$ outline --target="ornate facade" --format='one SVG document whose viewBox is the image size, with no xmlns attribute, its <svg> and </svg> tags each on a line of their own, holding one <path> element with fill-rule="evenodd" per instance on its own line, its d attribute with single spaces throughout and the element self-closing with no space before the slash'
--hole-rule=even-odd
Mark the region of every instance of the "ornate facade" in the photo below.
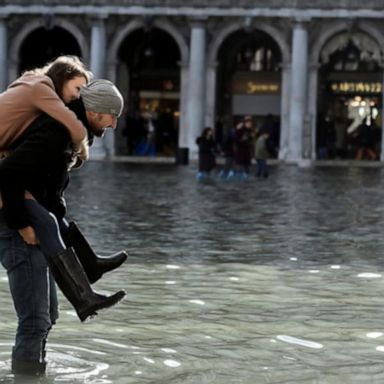
<svg viewBox="0 0 384 384">
<path fill-rule="evenodd" d="M 277 138 L 278 158 L 287 162 L 304 162 L 319 158 L 355 158 L 359 145 L 356 140 L 358 128 L 363 122 L 376 128 L 374 142 L 375 150 L 380 159 L 384 158 L 381 142 L 383 91 L 384 1 L 332 0 L 209 0 L 147 0 L 59 0 L 0 0 L 0 88 L 4 89 L 25 68 L 58 54 L 79 54 L 97 76 L 109 78 L 122 90 L 130 109 L 162 109 L 172 115 L 168 121 L 177 130 L 175 152 L 193 157 L 197 154 L 195 140 L 205 126 L 220 127 L 224 132 L 232 126 L 236 118 L 250 114 L 258 124 L 268 115 L 274 116 L 279 126 Z M 124 153 L 121 131 L 106 137 L 94 151 L 94 156 Z"/>
</svg>

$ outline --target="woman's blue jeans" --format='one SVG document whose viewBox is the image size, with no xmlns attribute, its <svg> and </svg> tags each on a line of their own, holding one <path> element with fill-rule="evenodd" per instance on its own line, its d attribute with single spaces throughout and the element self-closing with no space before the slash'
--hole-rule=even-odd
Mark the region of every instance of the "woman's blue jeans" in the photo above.
<svg viewBox="0 0 384 384">
<path fill-rule="evenodd" d="M 58 221 L 55 216 L 40 205 L 37 201 L 30 199 L 25 199 L 25 205 L 28 212 L 28 216 L 31 222 L 37 236 L 41 250 L 48 257 L 64 250 L 66 247 L 62 239 L 61 234 L 69 230 L 69 226 L 65 219 Z"/>
</svg>

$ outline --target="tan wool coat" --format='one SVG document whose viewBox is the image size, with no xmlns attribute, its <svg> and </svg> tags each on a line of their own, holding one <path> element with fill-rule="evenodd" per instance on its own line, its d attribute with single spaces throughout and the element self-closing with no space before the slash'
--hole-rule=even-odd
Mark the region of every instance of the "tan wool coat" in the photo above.
<svg viewBox="0 0 384 384">
<path fill-rule="evenodd" d="M 88 156 L 89 152 L 86 129 L 73 112 L 68 109 L 55 91 L 53 82 L 47 75 L 25 74 L 10 84 L 6 91 L 0 94 L 0 151 L 7 151 L 11 145 L 40 114 L 44 112 L 61 123 L 68 129 L 73 143 L 74 149 L 84 161 Z"/>
</svg>

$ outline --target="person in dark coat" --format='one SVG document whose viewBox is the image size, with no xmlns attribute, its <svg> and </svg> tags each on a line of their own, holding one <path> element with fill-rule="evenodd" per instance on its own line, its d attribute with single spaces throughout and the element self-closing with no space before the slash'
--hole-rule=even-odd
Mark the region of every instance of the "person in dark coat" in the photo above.
<svg viewBox="0 0 384 384">
<path fill-rule="evenodd" d="M 52 313 L 52 298 L 47 297 L 52 283 L 47 272 L 47 264 L 58 286 L 73 306 L 82 321 L 95 314 L 99 310 L 114 305 L 126 294 L 122 290 L 108 297 L 94 292 L 89 283 L 96 281 L 111 266 L 109 262 L 89 254 L 89 245 L 81 238 L 81 233 L 69 229 L 64 219 L 66 211 L 63 192 L 68 183 L 68 168 L 71 164 L 73 152 L 70 136 L 63 125 L 48 115 L 42 115 L 33 122 L 13 145 L 11 154 L 0 163 L 0 189 L 3 205 L 0 211 L 0 232 L 7 235 L 0 239 L 0 261 L 7 270 L 11 292 L 18 318 L 18 326 L 15 345 L 12 356 L 12 369 L 14 373 L 42 374 L 45 370 L 45 345 L 48 333 L 58 316 Z M 94 135 L 101 137 L 107 127 L 115 128 L 123 103 L 113 84 L 106 80 L 95 80 L 82 90 L 82 98 L 70 106 L 87 128 L 91 142 Z M 46 258 L 45 262 L 40 257 L 38 268 L 30 268 L 36 262 L 28 251 L 23 251 L 34 238 L 39 239 L 40 247 Z M 30 228 L 30 237 L 22 238 L 18 232 L 18 228 Z M 64 243 L 57 231 L 57 220 L 61 223 L 60 228 L 67 237 Z M 25 200 L 25 191 L 29 191 L 29 197 Z M 46 210 L 53 212 L 54 216 Z"/>
<path fill-rule="evenodd" d="M 212 170 L 216 165 L 215 156 L 215 149 L 216 145 L 213 136 L 213 129 L 210 127 L 205 127 L 201 135 L 196 139 L 196 143 L 198 146 L 199 150 L 198 154 L 199 158 L 199 170 L 197 176 L 198 178 L 202 178 L 209 175 Z"/>
<path fill-rule="evenodd" d="M 244 120 L 238 124 L 237 124 L 235 133 L 234 142 L 234 156 L 236 168 L 236 173 L 239 175 L 240 179 L 247 179 L 249 175 L 250 168 L 252 156 L 253 143 L 252 116 L 245 116 Z"/>
<path fill-rule="evenodd" d="M 219 174 L 219 178 L 224 179 L 231 179 L 234 175 L 234 171 L 233 167 L 234 163 L 234 144 L 235 132 L 235 128 L 231 128 L 225 136 L 222 142 L 222 151 L 224 158 L 224 165 Z"/>
<path fill-rule="evenodd" d="M 361 124 L 358 128 L 358 146 L 355 159 L 358 160 L 367 159 L 372 160 L 376 160 L 377 156 L 374 149 L 375 145 L 375 137 L 374 132 L 375 130 L 373 122 L 368 123 L 368 119 L 366 116 Z"/>
</svg>

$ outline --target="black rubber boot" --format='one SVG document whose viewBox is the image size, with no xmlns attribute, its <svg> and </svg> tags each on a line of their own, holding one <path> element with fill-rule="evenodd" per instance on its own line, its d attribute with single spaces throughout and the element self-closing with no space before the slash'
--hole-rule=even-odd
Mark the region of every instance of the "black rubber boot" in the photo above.
<svg viewBox="0 0 384 384">
<path fill-rule="evenodd" d="M 73 248 L 68 248 L 58 253 L 48 257 L 48 264 L 57 284 L 65 296 L 75 309 L 81 321 L 85 321 L 88 317 L 96 315 L 98 310 L 104 309 L 112 306 L 119 302 L 125 295 L 125 291 L 122 290 L 110 296 L 104 296 L 93 291 Z"/>
<path fill-rule="evenodd" d="M 81 232 L 75 222 L 70 222 L 69 231 L 63 236 L 66 247 L 73 247 L 79 260 L 82 265 L 90 283 L 96 282 L 105 273 L 114 270 L 127 260 L 127 254 L 125 251 L 121 251 L 108 257 L 101 257 L 95 254 L 88 242 Z"/>
<path fill-rule="evenodd" d="M 23 375 L 40 376 L 45 374 L 46 368 L 46 363 L 44 358 L 43 356 L 42 361 L 17 360 L 14 357 L 12 352 L 12 360 L 11 365 L 12 373 L 16 375 Z M 13 350 L 14 352 L 14 347 Z"/>
<path fill-rule="evenodd" d="M 22 374 L 20 375 L 25 375 L 40 376 L 45 374 L 46 368 L 46 363 L 44 362 L 26 361 L 12 360 L 12 373 L 17 375 Z"/>
</svg>

